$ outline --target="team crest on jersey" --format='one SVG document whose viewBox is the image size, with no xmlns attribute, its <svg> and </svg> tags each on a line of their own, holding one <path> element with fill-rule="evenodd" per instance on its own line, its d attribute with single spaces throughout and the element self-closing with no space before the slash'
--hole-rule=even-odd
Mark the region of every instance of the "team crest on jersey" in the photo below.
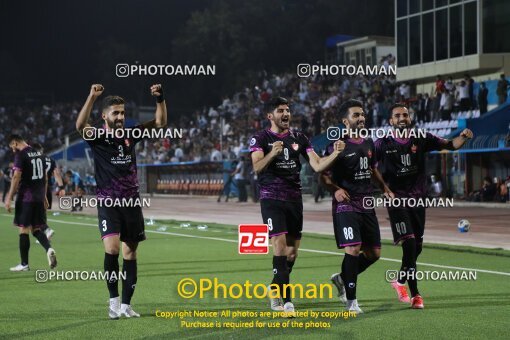
<svg viewBox="0 0 510 340">
<path fill-rule="evenodd" d="M 370 150 L 368 150 L 367 154 L 370 159 L 372 156 L 372 151 Z"/>
<path fill-rule="evenodd" d="M 295 143 L 291 144 L 291 145 L 293 149 L 293 150 L 297 151 L 299 149 L 299 145 Z"/>
<path fill-rule="evenodd" d="M 126 147 L 129 147 L 130 145 L 129 139 L 125 139 L 125 143 Z"/>
<path fill-rule="evenodd" d="M 414 153 L 416 153 L 417 149 L 417 146 L 413 144 L 411 148 L 411 151 Z"/>
</svg>

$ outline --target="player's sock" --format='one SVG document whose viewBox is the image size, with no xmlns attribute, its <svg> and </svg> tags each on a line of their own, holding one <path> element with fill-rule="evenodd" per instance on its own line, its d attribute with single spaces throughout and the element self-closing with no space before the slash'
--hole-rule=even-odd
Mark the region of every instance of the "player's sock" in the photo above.
<svg viewBox="0 0 510 340">
<path fill-rule="evenodd" d="M 287 256 L 273 256 L 273 275 L 274 273 L 272 284 L 278 284 L 282 299 L 286 302 L 291 301 L 291 299 L 287 291 L 285 294 L 285 297 L 283 297 L 283 285 L 289 283 L 289 269 L 287 265 Z"/>
<path fill-rule="evenodd" d="M 345 286 L 346 292 L 346 296 L 348 300 L 352 300 L 356 299 L 356 283 L 357 281 L 359 256 L 354 256 L 346 253 L 343 260 L 342 265 L 342 271 L 341 276 Z"/>
<path fill-rule="evenodd" d="M 128 260 L 124 259 L 123 264 L 123 271 L 126 277 L 123 281 L 122 292 L 122 304 L 130 305 L 131 298 L 133 296 L 137 281 L 137 260 Z"/>
<path fill-rule="evenodd" d="M 111 254 L 105 253 L 104 264 L 104 269 L 106 273 L 108 273 L 109 280 L 107 280 L 107 285 L 111 299 L 119 296 L 118 289 L 118 285 L 119 265 L 118 260 L 119 254 Z"/>
<path fill-rule="evenodd" d="M 402 268 L 401 270 L 407 273 L 407 281 L 410 289 L 411 297 L 413 297 L 419 294 L 417 286 L 417 281 L 415 276 L 416 270 L 416 244 L 415 239 L 411 238 L 404 241 L 402 245 L 403 253 L 402 264 Z"/>
<path fill-rule="evenodd" d="M 289 273 L 289 275 L 291 274 L 293 266 L 294 266 L 295 261 L 288 261 L 287 259 L 287 265 Z"/>
<path fill-rule="evenodd" d="M 364 271 L 371 265 L 376 262 L 367 258 L 364 253 L 363 253 L 359 255 L 358 260 L 358 275 Z"/>
<path fill-rule="evenodd" d="M 422 251 L 422 242 L 420 242 L 416 241 L 416 261 L 417 259 L 421 253 Z"/>
<path fill-rule="evenodd" d="M 41 245 L 41 246 L 45 249 L 46 253 L 51 246 L 49 241 L 47 238 L 46 234 L 40 230 L 35 230 L 37 231 L 33 232 L 33 236 L 38 240 Z"/>
<path fill-rule="evenodd" d="M 19 246 L 20 250 L 21 264 L 25 266 L 26 265 L 28 265 L 28 257 L 30 245 L 30 241 L 29 236 L 28 234 L 20 234 L 19 237 Z"/>
</svg>

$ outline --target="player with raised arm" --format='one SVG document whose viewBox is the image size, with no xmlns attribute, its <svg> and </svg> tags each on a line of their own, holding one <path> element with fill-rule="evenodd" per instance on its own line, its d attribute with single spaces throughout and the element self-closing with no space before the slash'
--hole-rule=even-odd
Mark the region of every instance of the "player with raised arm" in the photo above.
<svg viewBox="0 0 510 340">
<path fill-rule="evenodd" d="M 301 165 L 300 156 L 304 157 L 315 171 L 319 172 L 327 169 L 343 150 L 344 143 L 340 141 L 335 143 L 331 156 L 320 158 L 314 151 L 308 139 L 303 133 L 290 131 L 291 114 L 288 101 L 281 97 L 276 97 L 269 102 L 265 109 L 272 126 L 268 129 L 260 131 L 251 139 L 250 146 L 251 156 L 254 170 L 257 174 L 260 193 L 261 210 L 263 221 L 269 228 L 269 234 L 273 247 L 273 279 L 269 289 L 278 289 L 280 294 L 277 298 L 274 292 L 269 294 L 272 310 L 294 313 L 294 306 L 291 301 L 290 290 L 283 291 L 283 284 L 289 284 L 290 274 L 295 263 L 302 234 L 303 216 L 303 209 L 300 176 Z"/>
<path fill-rule="evenodd" d="M 109 96 L 104 98 L 102 102 L 102 118 L 104 122 L 103 130 L 96 130 L 88 124 L 89 118 L 95 101 L 104 92 L 104 87 L 98 83 L 91 86 L 90 93 L 76 121 L 76 128 L 92 149 L 93 153 L 97 186 L 96 192 L 98 199 L 134 199 L 139 198 L 139 188 L 136 163 L 135 144 L 142 140 L 143 131 L 147 129 L 156 129 L 165 127 L 167 123 L 167 111 L 162 87 L 159 83 L 150 87 L 151 94 L 156 97 L 156 106 L 155 119 L 129 129 L 124 129 L 125 115 L 124 99 L 117 96 Z M 105 207 L 98 204 L 99 229 L 105 250 L 104 263 L 104 271 L 110 274 L 107 285 L 110 297 L 109 310 L 109 317 L 116 320 L 122 315 L 126 317 L 140 317 L 131 307 L 131 301 L 137 280 L 137 248 L 140 241 L 146 240 L 143 214 L 140 206 L 126 207 Z M 119 265 L 118 258 L 122 242 L 123 270 L 126 276 L 122 286 L 122 302 L 119 297 L 117 275 L 119 271 Z M 135 134 L 133 129 L 138 129 L 140 133 Z M 120 130 L 121 134 L 111 134 Z"/>
<path fill-rule="evenodd" d="M 57 184 L 59 190 L 58 191 L 57 196 L 61 197 L 65 195 L 63 179 L 61 175 L 60 170 L 57 166 L 55 160 L 48 156 L 44 154 L 44 150 L 41 144 L 37 143 L 33 143 L 32 146 L 33 148 L 41 153 L 45 159 L 44 164 L 47 176 L 48 176 L 48 182 L 46 195 L 48 202 L 48 210 L 51 210 L 52 204 L 53 192 L 52 194 L 53 178 Z M 49 228 L 47 224 L 41 227 L 41 229 L 46 235 L 49 241 L 54 233 L 53 229 Z"/>
<path fill-rule="evenodd" d="M 321 174 L 321 182 L 333 194 L 333 219 L 334 231 L 337 247 L 345 249 L 345 255 L 341 267 L 341 273 L 332 274 L 331 279 L 339 291 L 340 298 L 348 310 L 357 313 L 363 313 L 359 306 L 356 296 L 357 280 L 358 275 L 379 259 L 381 246 L 379 225 L 374 209 L 366 206 L 366 200 L 374 196 L 373 180 L 379 184 L 381 189 L 385 195 L 391 196 L 391 192 L 382 180 L 381 176 L 376 168 L 375 157 L 375 148 L 372 139 L 359 138 L 360 131 L 365 128 L 365 114 L 362 103 L 356 100 L 347 100 L 339 109 L 341 119 L 346 128 L 348 135 L 345 141 L 346 146 L 343 152 L 334 163 L 328 173 Z M 333 148 L 332 144 L 326 149 L 326 154 L 332 153 Z"/>
<path fill-rule="evenodd" d="M 404 134 L 409 132 L 409 138 L 397 138 L 393 135 L 378 139 L 375 144 L 378 163 L 383 177 L 396 198 L 425 198 L 427 194 L 427 180 L 425 171 L 426 153 L 435 150 L 456 150 L 462 147 L 467 140 L 473 137 L 473 133 L 468 129 L 464 129 L 459 136 L 451 140 L 442 139 L 429 133 L 423 138 L 417 133 L 411 134 L 412 122 L 408 109 L 404 104 L 396 103 L 390 109 L 391 116 L 389 122 L 395 131 L 400 131 Z M 425 225 L 425 207 L 388 207 L 388 212 L 395 245 L 401 243 L 403 254 L 399 278 L 390 284 L 396 290 L 399 301 L 407 303 L 411 302 L 411 307 L 417 309 L 424 308 L 423 299 L 419 293 L 415 276 L 417 259 L 421 252 Z M 406 278 L 411 292 L 411 300 L 405 286 Z"/>
<path fill-rule="evenodd" d="M 10 268 L 11 272 L 29 271 L 29 250 L 30 246 L 29 231 L 37 239 L 46 252 L 49 264 L 51 269 L 55 268 L 57 264 L 56 254 L 44 232 L 39 229 L 46 224 L 46 211 L 48 204 L 46 196 L 47 184 L 47 177 L 45 169 L 45 159 L 41 152 L 37 151 L 27 144 L 25 140 L 19 135 L 11 135 L 8 140 L 9 146 L 15 155 L 13 168 L 14 172 L 11 183 L 10 189 L 6 197 L 5 204 L 7 212 L 11 213 L 11 201 L 17 191 L 15 207 L 14 225 L 19 226 L 19 243 L 21 263 L 14 267 Z"/>
</svg>

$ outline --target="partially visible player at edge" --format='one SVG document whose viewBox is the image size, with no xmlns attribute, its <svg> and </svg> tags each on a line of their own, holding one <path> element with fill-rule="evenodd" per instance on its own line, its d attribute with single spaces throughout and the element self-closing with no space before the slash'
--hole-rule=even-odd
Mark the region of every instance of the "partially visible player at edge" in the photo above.
<svg viewBox="0 0 510 340">
<path fill-rule="evenodd" d="M 146 239 L 144 228 L 144 220 L 141 207 L 103 207 L 98 205 L 99 228 L 105 249 L 104 270 L 111 275 L 107 285 L 110 297 L 109 308 L 109 317 L 116 320 L 122 315 L 126 317 L 140 317 L 131 307 L 131 301 L 137 280 L 137 251 L 138 243 Z M 93 129 L 88 123 L 93 106 L 96 100 L 104 91 L 104 87 L 99 84 L 93 84 L 88 97 L 76 120 L 76 128 L 90 146 L 93 152 L 97 185 L 96 193 L 99 198 L 120 198 L 133 199 L 139 197 L 139 188 L 136 165 L 135 144 L 143 139 L 130 136 L 122 139 L 104 135 L 96 136 L 90 133 Z M 111 131 L 115 129 L 124 129 L 125 115 L 124 99 L 118 96 L 108 96 L 103 99 L 102 106 L 102 118 L 104 122 L 104 128 Z M 167 123 L 167 111 L 162 86 L 158 84 L 150 87 L 151 94 L 156 97 L 156 106 L 155 119 L 134 127 L 138 129 L 156 129 L 165 127 Z M 119 297 L 117 276 L 119 272 L 119 265 L 118 258 L 122 242 L 123 270 L 126 276 L 122 286 L 122 302 Z"/>
<path fill-rule="evenodd" d="M 19 226 L 19 243 L 21 263 L 14 267 L 10 268 L 11 272 L 29 271 L 28 256 L 30 247 L 29 232 L 37 239 L 46 252 L 49 264 L 51 269 L 55 268 L 57 264 L 56 254 L 44 232 L 40 231 L 42 226 L 46 225 L 46 211 L 48 204 L 46 195 L 48 178 L 45 170 L 44 163 L 45 159 L 41 152 L 34 149 L 19 135 L 11 135 L 8 140 L 9 146 L 15 155 L 13 168 L 14 172 L 12 179 L 10 188 L 5 201 L 5 207 L 7 212 L 11 212 L 11 201 L 13 197 L 17 193 L 15 208 L 14 225 Z"/>
<path fill-rule="evenodd" d="M 365 128 L 365 114 L 362 101 L 350 99 L 343 103 L 339 109 L 339 115 L 348 133 L 345 150 L 334 163 L 328 173 L 321 174 L 320 181 L 332 195 L 332 209 L 334 233 L 337 247 L 345 250 L 340 273 L 336 273 L 331 276 L 332 281 L 338 289 L 341 302 L 345 303 L 348 310 L 357 313 L 363 313 L 356 298 L 358 276 L 379 259 L 381 248 L 380 230 L 375 210 L 364 202 L 374 197 L 374 189 L 372 182 L 376 182 L 386 197 L 392 197 L 392 193 L 386 185 L 376 167 L 376 159 L 374 143 L 371 138 L 360 138 L 361 131 Z M 332 144 L 326 150 L 326 155 L 332 151 Z"/>
<path fill-rule="evenodd" d="M 459 136 L 451 140 L 446 140 L 427 133 L 425 138 L 420 138 L 409 134 L 409 138 L 400 139 L 387 136 L 379 139 L 375 143 L 377 160 L 384 179 L 396 198 L 425 198 L 427 194 L 426 165 L 426 153 L 435 150 L 456 150 L 462 147 L 467 140 L 473 137 L 473 133 L 468 129 L 464 129 Z M 392 208 L 388 207 L 388 212 L 395 245 L 401 243 L 403 253 L 399 279 L 391 282 L 391 286 L 396 290 L 399 301 L 407 303 L 411 302 L 411 307 L 415 309 L 424 309 L 423 299 L 419 293 L 415 276 L 417 259 L 421 252 L 425 225 L 425 207 L 408 207 Z M 408 109 L 404 104 L 396 103 L 390 109 L 391 116 L 389 122 L 393 129 L 404 131 L 411 131 L 412 123 Z M 405 286 L 406 278 L 411 292 L 411 300 L 409 297 Z"/>
<path fill-rule="evenodd" d="M 269 102 L 265 109 L 267 116 L 271 123 L 270 129 L 260 131 L 251 139 L 250 146 L 251 156 L 254 170 L 258 175 L 258 182 L 260 189 L 261 210 L 263 222 L 269 226 L 269 234 L 273 247 L 273 277 L 272 284 L 268 287 L 272 310 L 294 313 L 294 306 L 291 301 L 290 290 L 283 291 L 283 284 L 289 284 L 291 271 L 295 263 L 302 234 L 303 210 L 300 176 L 301 164 L 299 159 L 300 155 L 307 159 L 313 169 L 318 172 L 326 170 L 343 150 L 345 144 L 340 141 L 334 144 L 334 152 L 328 157 L 320 158 L 313 149 L 308 139 L 303 133 L 290 130 L 291 114 L 288 101 L 281 97 L 276 97 Z M 279 288 L 280 296 L 276 297 L 276 292 L 271 293 L 271 289 Z"/>
<path fill-rule="evenodd" d="M 58 187 L 57 197 L 62 197 L 65 195 L 64 184 L 62 176 L 60 170 L 57 165 L 55 160 L 48 156 L 44 154 L 44 150 L 41 144 L 35 143 L 31 145 L 35 150 L 39 151 L 43 156 L 45 160 L 44 164 L 45 168 L 48 178 L 48 182 L 46 195 L 48 202 L 48 210 L 51 210 L 52 206 L 53 193 L 52 191 L 53 183 L 52 181 L 54 177 Z M 41 227 L 41 229 L 46 235 L 49 241 L 54 233 L 53 229 L 49 228 L 47 224 Z"/>
</svg>

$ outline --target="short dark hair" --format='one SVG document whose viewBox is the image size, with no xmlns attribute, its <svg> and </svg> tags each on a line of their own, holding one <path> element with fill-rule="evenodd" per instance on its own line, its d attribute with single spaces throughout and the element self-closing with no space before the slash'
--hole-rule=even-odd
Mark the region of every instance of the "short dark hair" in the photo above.
<svg viewBox="0 0 510 340">
<path fill-rule="evenodd" d="M 125 100 L 122 97 L 118 96 L 106 96 L 102 101 L 102 105 L 101 110 L 102 112 L 107 108 L 114 105 L 118 105 L 125 104 Z"/>
<path fill-rule="evenodd" d="M 24 140 L 22 136 L 18 134 L 11 134 L 8 139 L 7 138 L 8 144 L 9 144 L 14 141 L 19 142 L 23 142 Z"/>
<path fill-rule="evenodd" d="M 404 108 L 408 109 L 408 107 L 403 103 L 393 103 L 395 104 L 391 105 L 388 112 L 390 113 L 390 117 L 392 116 L 393 112 L 394 109 L 397 108 Z"/>
<path fill-rule="evenodd" d="M 289 105 L 289 101 L 285 98 L 281 97 L 277 96 L 279 97 L 274 97 L 265 104 L 265 108 L 264 108 L 266 113 L 270 113 L 274 111 L 278 106 L 283 105 Z"/>
<path fill-rule="evenodd" d="M 37 143 L 34 143 L 30 146 L 37 151 L 43 152 L 43 146 L 39 143 L 35 142 Z"/>
<path fill-rule="evenodd" d="M 72 171 L 71 170 L 67 170 L 65 174 L 69 176 L 72 176 Z"/>
<path fill-rule="evenodd" d="M 346 118 L 348 113 L 348 110 L 353 107 L 359 107 L 363 109 L 363 104 L 361 101 L 353 99 L 350 99 L 341 104 L 341 105 L 338 112 L 339 112 L 340 118 Z"/>
</svg>

